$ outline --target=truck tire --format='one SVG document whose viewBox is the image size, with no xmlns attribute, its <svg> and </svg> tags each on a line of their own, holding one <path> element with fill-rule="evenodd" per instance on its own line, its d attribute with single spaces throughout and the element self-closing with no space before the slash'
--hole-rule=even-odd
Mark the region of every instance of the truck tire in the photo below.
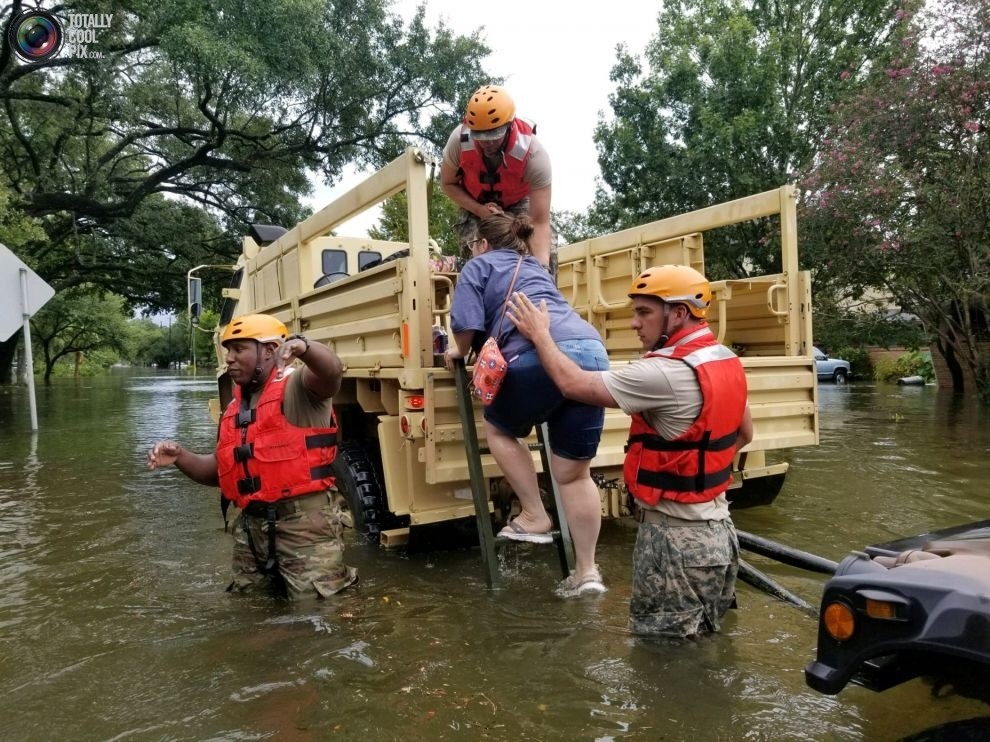
<svg viewBox="0 0 990 742">
<path fill-rule="evenodd" d="M 834 383 L 839 384 L 845 384 L 847 381 L 847 370 L 839 368 L 834 371 Z"/>
<path fill-rule="evenodd" d="M 385 514 L 385 499 L 376 471 L 367 453 L 367 446 L 362 441 L 350 441 L 338 445 L 336 457 L 332 465 L 337 487 L 343 497 L 359 542 L 375 545 L 379 543 L 380 533 Z"/>
</svg>

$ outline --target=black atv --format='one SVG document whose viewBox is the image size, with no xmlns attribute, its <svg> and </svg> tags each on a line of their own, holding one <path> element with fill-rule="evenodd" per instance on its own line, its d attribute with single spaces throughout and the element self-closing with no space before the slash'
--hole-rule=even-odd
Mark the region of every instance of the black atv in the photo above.
<svg viewBox="0 0 990 742">
<path fill-rule="evenodd" d="M 836 694 L 851 682 L 879 692 L 919 676 L 932 680 L 935 690 L 947 689 L 990 704 L 990 519 L 874 546 L 845 557 L 825 586 L 819 621 L 817 659 L 804 669 L 808 685 L 824 694 Z"/>
</svg>

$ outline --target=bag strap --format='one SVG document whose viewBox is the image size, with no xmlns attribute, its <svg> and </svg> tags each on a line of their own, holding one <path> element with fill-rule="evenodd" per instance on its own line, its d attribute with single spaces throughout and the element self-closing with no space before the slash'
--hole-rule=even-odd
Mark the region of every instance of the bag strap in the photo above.
<svg viewBox="0 0 990 742">
<path fill-rule="evenodd" d="M 501 329 L 507 309 L 508 302 L 513 290 L 524 256 L 520 255 L 517 265 L 509 286 L 503 306 L 503 310 L 500 319 L 496 333 L 494 335 L 497 344 L 500 341 Z"/>
</svg>

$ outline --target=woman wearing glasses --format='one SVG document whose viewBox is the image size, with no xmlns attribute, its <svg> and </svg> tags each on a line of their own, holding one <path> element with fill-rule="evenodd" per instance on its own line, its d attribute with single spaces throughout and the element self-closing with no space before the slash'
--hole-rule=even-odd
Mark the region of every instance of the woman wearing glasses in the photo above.
<svg viewBox="0 0 990 742">
<path fill-rule="evenodd" d="M 584 370 L 603 371 L 609 368 L 606 350 L 598 332 L 575 312 L 554 284 L 553 278 L 532 254 L 529 243 L 535 229 L 529 216 L 495 213 L 481 219 L 477 238 L 462 245 L 471 257 L 459 274 L 451 306 L 451 327 L 454 341 L 445 356 L 448 369 L 453 359 L 465 357 L 472 349 L 477 351 L 489 336 L 495 336 L 509 369 L 496 398 L 483 412 L 488 446 L 520 502 L 521 512 L 498 533 L 500 538 L 537 543 L 552 543 L 552 521 L 542 502 L 531 453 L 521 439 L 528 437 L 535 425 L 547 422 L 553 474 L 559 485 L 565 514 L 575 548 L 575 571 L 562 585 L 562 594 L 569 596 L 606 591 L 594 557 L 601 521 L 599 492 L 590 475 L 591 460 L 595 457 L 604 421 L 604 408 L 566 400 L 543 369 L 533 345 L 503 316 L 508 290 L 523 292 L 536 303 L 546 301 L 551 317 L 552 336 L 560 349 Z"/>
</svg>

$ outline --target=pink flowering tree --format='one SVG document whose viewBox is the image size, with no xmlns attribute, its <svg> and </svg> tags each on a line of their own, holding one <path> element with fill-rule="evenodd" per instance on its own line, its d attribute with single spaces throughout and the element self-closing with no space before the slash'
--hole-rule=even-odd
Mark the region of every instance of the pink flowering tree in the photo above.
<svg viewBox="0 0 990 742">
<path fill-rule="evenodd" d="M 801 225 L 804 256 L 815 266 L 816 291 L 854 301 L 874 292 L 890 298 L 901 310 L 918 316 L 950 369 L 952 386 L 959 391 L 978 392 L 990 400 L 990 334 L 988 330 L 988 296 L 990 292 L 990 139 L 990 0 L 945 0 L 922 11 L 906 5 L 896 12 L 900 24 L 897 53 L 867 74 L 840 74 L 851 94 L 833 108 L 834 122 L 822 141 L 814 165 L 803 180 Z"/>
</svg>

